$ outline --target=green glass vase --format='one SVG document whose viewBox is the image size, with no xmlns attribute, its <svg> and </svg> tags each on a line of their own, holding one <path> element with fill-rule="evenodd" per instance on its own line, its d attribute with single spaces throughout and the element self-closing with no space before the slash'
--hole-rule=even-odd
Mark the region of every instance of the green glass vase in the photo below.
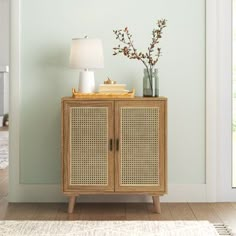
<svg viewBox="0 0 236 236">
<path fill-rule="evenodd" d="M 143 96 L 146 97 L 158 97 L 159 95 L 159 84 L 158 71 L 159 70 L 155 69 L 150 70 L 144 69 L 143 84 Z"/>
</svg>

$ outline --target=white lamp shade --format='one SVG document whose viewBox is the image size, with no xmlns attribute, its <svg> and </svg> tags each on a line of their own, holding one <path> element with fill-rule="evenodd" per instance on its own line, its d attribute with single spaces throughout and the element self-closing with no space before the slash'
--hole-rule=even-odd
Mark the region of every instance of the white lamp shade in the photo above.
<svg viewBox="0 0 236 236">
<path fill-rule="evenodd" d="M 94 69 L 103 68 L 104 66 L 103 50 L 102 43 L 100 39 L 80 38 L 76 38 L 78 39 L 72 39 L 71 49 L 70 56 L 70 65 L 72 68 L 83 69 Z"/>
</svg>

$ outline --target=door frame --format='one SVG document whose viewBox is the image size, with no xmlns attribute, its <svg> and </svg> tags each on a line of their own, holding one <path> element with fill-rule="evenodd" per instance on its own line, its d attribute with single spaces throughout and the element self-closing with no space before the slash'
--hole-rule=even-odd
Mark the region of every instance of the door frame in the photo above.
<svg viewBox="0 0 236 236">
<path fill-rule="evenodd" d="M 232 179 L 231 175 L 232 171 L 232 94 L 232 13 L 232 0 L 206 0 L 206 187 L 207 201 L 233 201 L 236 197 L 236 189 L 232 189 Z"/>
</svg>

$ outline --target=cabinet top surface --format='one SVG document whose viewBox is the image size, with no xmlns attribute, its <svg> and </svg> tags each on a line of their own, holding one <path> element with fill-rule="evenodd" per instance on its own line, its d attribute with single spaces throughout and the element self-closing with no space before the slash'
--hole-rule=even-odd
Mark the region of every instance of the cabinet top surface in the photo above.
<svg viewBox="0 0 236 236">
<path fill-rule="evenodd" d="M 160 101 L 167 100 L 167 98 L 165 97 L 145 97 L 137 96 L 133 98 L 91 98 L 93 97 L 89 98 L 78 98 L 68 97 L 64 97 L 60 100 L 65 101 L 103 101 L 105 100 L 114 101 L 112 100 L 117 101 L 139 101 L 137 100 L 142 101 Z"/>
</svg>

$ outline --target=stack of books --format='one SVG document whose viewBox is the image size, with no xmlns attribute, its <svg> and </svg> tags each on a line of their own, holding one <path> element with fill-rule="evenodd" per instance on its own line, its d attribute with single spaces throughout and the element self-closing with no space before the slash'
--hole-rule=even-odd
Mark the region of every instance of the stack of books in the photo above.
<svg viewBox="0 0 236 236">
<path fill-rule="evenodd" d="M 105 93 L 120 94 L 125 94 L 129 92 L 129 90 L 126 90 L 126 84 L 101 84 L 100 83 L 98 92 L 101 93 Z"/>
</svg>

